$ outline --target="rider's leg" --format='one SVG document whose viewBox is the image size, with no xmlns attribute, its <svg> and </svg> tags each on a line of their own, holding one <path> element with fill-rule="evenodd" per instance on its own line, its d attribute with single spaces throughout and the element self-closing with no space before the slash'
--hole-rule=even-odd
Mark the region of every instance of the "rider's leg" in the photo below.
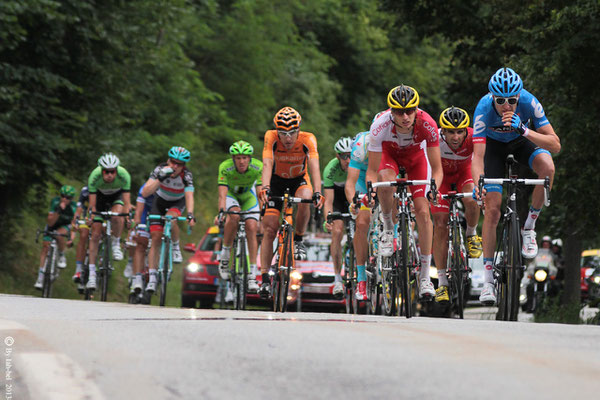
<svg viewBox="0 0 600 400">
<path fill-rule="evenodd" d="M 76 274 L 81 273 L 85 259 L 86 249 L 88 241 L 89 232 L 89 228 L 79 227 L 79 241 L 77 245 L 76 254 Z"/>
<path fill-rule="evenodd" d="M 341 241 L 343 237 L 344 233 L 344 224 L 342 220 L 334 220 L 332 226 L 333 224 L 332 230 L 331 253 L 333 261 L 334 266 L 335 280 L 337 282 L 341 282 L 342 251 L 341 245 Z"/>
<path fill-rule="evenodd" d="M 448 282 L 446 274 L 446 270 L 448 246 L 448 216 L 447 212 L 437 212 L 433 214 L 434 227 L 433 246 L 433 254 L 437 271 L 439 286 L 448 286 Z"/>
<path fill-rule="evenodd" d="M 310 217 L 310 204 L 299 204 L 297 214 L 296 216 L 295 237 L 302 237 L 306 231 Z M 312 188 L 308 186 L 302 186 L 296 191 L 295 196 L 299 197 L 303 199 L 311 199 L 313 194 Z"/>
<path fill-rule="evenodd" d="M 501 213 L 501 208 L 502 194 L 499 192 L 490 192 L 485 195 L 485 211 L 482 229 L 483 251 L 485 269 L 484 276 L 484 281 L 487 283 L 493 283 L 493 265 L 492 267 L 496 242 L 496 228 L 500 219 Z"/>
<path fill-rule="evenodd" d="M 394 200 L 393 195 L 396 190 L 396 187 L 381 187 L 377 189 L 377 192 L 381 208 L 384 225 L 384 230 L 388 231 L 393 230 L 392 210 L 394 205 Z M 378 172 L 378 179 L 380 182 L 387 181 L 392 181 L 396 179 L 397 173 L 394 169 L 385 169 Z"/>
<path fill-rule="evenodd" d="M 430 215 L 429 201 L 423 197 L 418 197 L 413 199 L 416 223 L 417 223 L 419 234 L 419 244 L 421 252 L 421 261 L 420 280 L 429 280 L 429 267 L 431 262 L 431 258 L 433 234 L 433 226 Z"/>
<path fill-rule="evenodd" d="M 263 231 L 263 238 L 261 246 L 261 271 L 263 284 L 268 283 L 269 279 L 268 273 L 272 262 L 273 252 L 273 242 L 276 236 L 278 227 L 279 211 L 275 209 L 267 209 L 262 221 Z"/>
<path fill-rule="evenodd" d="M 554 163 L 551 156 L 544 152 L 538 154 L 534 159 L 532 163 L 532 168 L 539 178 L 544 179 L 547 175 L 550 179 L 550 185 L 552 186 L 555 170 Z M 535 186 L 532 197 L 532 204 L 526 221 L 523 229 L 535 229 L 535 223 L 543 205 L 544 199 L 544 190 L 543 186 Z"/>
<path fill-rule="evenodd" d="M 258 227 L 258 223 L 256 219 L 252 218 L 245 219 L 245 223 L 247 236 L 249 255 L 250 264 L 255 266 L 257 262 L 258 241 L 257 240 Z"/>
</svg>

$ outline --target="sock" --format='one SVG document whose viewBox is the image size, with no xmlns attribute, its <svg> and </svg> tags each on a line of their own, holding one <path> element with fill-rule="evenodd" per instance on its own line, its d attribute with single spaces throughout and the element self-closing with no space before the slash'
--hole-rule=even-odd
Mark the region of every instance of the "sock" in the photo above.
<svg viewBox="0 0 600 400">
<path fill-rule="evenodd" d="M 484 263 L 484 282 L 487 283 L 493 283 L 494 281 L 493 268 L 493 259 L 491 258 L 485 258 L 483 259 Z"/>
<path fill-rule="evenodd" d="M 113 236 L 112 241 L 113 246 L 118 246 L 116 245 L 120 246 L 120 238 L 118 237 L 114 237 Z"/>
<path fill-rule="evenodd" d="M 446 273 L 446 269 L 442 270 L 437 270 L 438 282 L 438 286 L 449 286 L 448 279 Z"/>
<path fill-rule="evenodd" d="M 221 255 L 220 259 L 223 260 L 229 260 L 230 256 L 231 247 L 223 246 L 221 250 Z"/>
<path fill-rule="evenodd" d="M 532 207 L 530 207 L 529 211 L 528 216 L 524 225 L 524 230 L 534 230 L 536 221 L 539 216 L 541 209 L 536 209 Z"/>
<path fill-rule="evenodd" d="M 302 242 L 303 240 L 303 235 L 294 234 L 294 242 Z"/>
<path fill-rule="evenodd" d="M 76 261 L 76 273 L 79 272 L 81 272 L 83 267 L 83 263 L 80 261 Z"/>
<path fill-rule="evenodd" d="M 342 279 L 340 274 L 338 273 L 336 273 L 334 277 L 334 282 L 342 282 Z"/>
<path fill-rule="evenodd" d="M 172 247 L 175 248 L 179 249 L 179 241 L 172 241 Z"/>
<path fill-rule="evenodd" d="M 253 279 L 258 275 L 257 266 L 257 264 L 250 264 L 250 274 Z"/>
<path fill-rule="evenodd" d="M 420 257 L 421 269 L 419 275 L 419 279 L 422 280 L 430 280 L 429 269 L 430 271 L 431 258 L 431 254 L 427 255 L 421 255 Z"/>
<path fill-rule="evenodd" d="M 96 274 L 96 268 L 95 264 L 89 264 L 89 273 L 92 274 Z"/>
<path fill-rule="evenodd" d="M 357 281 L 360 282 L 365 282 L 366 280 L 366 269 L 365 265 L 357 265 Z"/>
<path fill-rule="evenodd" d="M 390 213 L 382 213 L 382 215 L 384 226 L 384 230 L 393 230 L 394 225 L 392 219 L 392 214 Z"/>
<path fill-rule="evenodd" d="M 477 233 L 476 228 L 477 230 L 477 225 L 476 225 L 472 227 L 467 225 L 466 234 L 467 237 L 476 235 Z"/>
<path fill-rule="evenodd" d="M 152 282 L 156 282 L 157 280 L 157 269 L 149 269 L 149 281 Z"/>
</svg>

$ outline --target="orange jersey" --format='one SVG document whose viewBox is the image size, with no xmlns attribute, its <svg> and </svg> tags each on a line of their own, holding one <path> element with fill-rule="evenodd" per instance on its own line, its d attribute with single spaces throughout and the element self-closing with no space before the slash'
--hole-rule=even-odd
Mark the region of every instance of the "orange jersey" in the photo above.
<svg viewBox="0 0 600 400">
<path fill-rule="evenodd" d="M 273 174 L 286 179 L 294 178 L 302 176 L 307 172 L 307 163 L 308 159 L 318 159 L 317 142 L 315 137 L 312 133 L 300 131 L 297 140 L 292 149 L 287 150 L 280 141 L 276 130 L 268 130 L 265 134 L 263 154 L 263 160 L 267 158 L 273 159 Z"/>
</svg>

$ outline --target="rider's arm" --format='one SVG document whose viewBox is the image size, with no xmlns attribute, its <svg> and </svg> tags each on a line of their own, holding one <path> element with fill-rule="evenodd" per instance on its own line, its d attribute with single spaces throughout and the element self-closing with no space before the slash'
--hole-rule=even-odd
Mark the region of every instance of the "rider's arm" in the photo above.
<svg viewBox="0 0 600 400">
<path fill-rule="evenodd" d="M 225 210 L 226 208 L 226 199 L 229 187 L 224 185 L 219 185 L 218 188 L 218 210 Z"/>
<path fill-rule="evenodd" d="M 347 177 L 344 190 L 345 190 L 345 195 L 348 202 L 352 203 L 355 191 L 356 184 L 360 175 L 360 170 L 352 167 L 348 167 Z"/>
<path fill-rule="evenodd" d="M 138 201 L 136 204 L 134 217 L 134 221 L 136 225 L 140 224 L 141 222 L 141 218 L 145 207 L 145 203 L 142 203 Z"/>
<path fill-rule="evenodd" d="M 89 210 L 92 211 L 97 211 L 96 208 L 96 202 L 97 198 L 96 193 L 90 193 L 89 196 Z"/>
<path fill-rule="evenodd" d="M 480 175 L 484 174 L 484 157 L 486 149 L 486 145 L 484 141 L 479 143 L 473 143 L 473 155 L 471 165 L 472 176 L 474 181 L 475 187 L 477 190 Z"/>
<path fill-rule="evenodd" d="M 366 177 L 367 182 L 371 181 L 374 183 L 378 181 L 377 173 L 381 160 L 382 156 L 382 152 L 369 151 L 369 162 Z"/>
<path fill-rule="evenodd" d="M 146 182 L 143 189 L 141 194 L 143 197 L 147 197 L 155 193 L 161 183 L 157 180 L 159 179 L 149 178 Z"/>
<path fill-rule="evenodd" d="M 123 212 L 128 214 L 131 209 L 131 199 L 130 192 L 128 191 L 122 193 L 122 196 L 124 204 L 124 208 Z"/>
<path fill-rule="evenodd" d="M 432 147 L 427 147 L 427 154 L 429 162 L 431 166 L 432 172 L 432 177 L 435 181 L 438 189 L 441 186 L 443 178 L 443 170 L 441 161 L 440 146 L 434 146 Z"/>
<path fill-rule="evenodd" d="M 320 172 L 319 159 L 317 158 L 309 158 L 308 163 L 309 170 L 313 183 L 313 191 L 315 192 L 320 191 L 321 187 L 321 176 Z"/>
<path fill-rule="evenodd" d="M 334 196 L 335 193 L 333 188 L 324 188 L 325 203 L 324 204 L 323 212 L 325 216 L 330 212 L 333 210 L 333 206 Z"/>
<path fill-rule="evenodd" d="M 556 134 L 553 128 L 550 124 L 548 124 L 541 127 L 537 128 L 537 131 L 530 129 L 527 130 L 527 138 L 536 145 L 553 153 L 558 153 L 561 149 L 561 145 L 559 137 Z"/>
<path fill-rule="evenodd" d="M 272 175 L 273 163 L 273 159 L 271 158 L 263 158 L 262 182 L 263 187 L 264 186 L 270 186 L 270 183 Z"/>
<path fill-rule="evenodd" d="M 186 209 L 188 214 L 192 214 L 193 216 L 194 208 L 194 192 L 192 191 L 185 191 L 185 195 L 184 193 L 185 199 Z"/>
</svg>

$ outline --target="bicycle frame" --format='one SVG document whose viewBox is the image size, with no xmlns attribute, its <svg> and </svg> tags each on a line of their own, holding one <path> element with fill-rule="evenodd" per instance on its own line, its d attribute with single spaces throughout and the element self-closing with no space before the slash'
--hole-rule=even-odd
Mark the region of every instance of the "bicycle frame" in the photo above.
<svg viewBox="0 0 600 400">
<path fill-rule="evenodd" d="M 103 225 L 105 228 L 103 231 L 98 250 L 98 257 L 100 257 L 102 261 L 99 268 L 99 277 L 101 292 L 101 301 L 107 301 L 108 283 L 111 272 L 114 268 L 112 267 L 111 244 L 112 231 L 111 230 L 111 221 L 112 217 L 125 217 L 129 215 L 128 213 L 118 213 L 110 211 L 103 211 L 99 212 L 91 211 L 91 214 L 99 216 L 103 218 Z"/>
<path fill-rule="evenodd" d="M 38 229 L 36 237 L 36 242 L 39 242 L 39 235 L 42 234 L 49 236 L 52 238 L 49 245 L 44 264 L 44 276 L 42 290 L 42 297 L 47 298 L 51 297 L 52 288 L 52 284 L 57 275 L 57 267 L 58 243 L 57 239 L 60 235 L 66 238 L 70 237 L 66 234 L 62 234 L 56 231 L 51 231 L 45 230 L 41 231 Z"/>
<path fill-rule="evenodd" d="M 356 223 L 353 215 L 349 213 L 331 212 L 327 216 L 327 222 L 330 223 L 335 220 L 341 220 L 344 222 L 347 240 L 342 251 L 343 261 L 346 281 L 345 300 L 347 313 L 358 313 L 358 302 L 355 295 L 357 288 L 357 274 L 353 243 Z"/>
</svg>

